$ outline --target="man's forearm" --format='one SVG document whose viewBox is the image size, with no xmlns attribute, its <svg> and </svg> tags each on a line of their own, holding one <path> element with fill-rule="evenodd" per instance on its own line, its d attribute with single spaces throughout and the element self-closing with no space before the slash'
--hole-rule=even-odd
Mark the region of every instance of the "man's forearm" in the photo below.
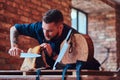
<svg viewBox="0 0 120 80">
<path fill-rule="evenodd" d="M 12 28 L 11 26 L 10 33 L 10 39 L 11 47 L 18 47 L 18 44 L 17 46 L 18 42 L 18 34 L 19 36 L 18 32 L 14 26 Z"/>
</svg>

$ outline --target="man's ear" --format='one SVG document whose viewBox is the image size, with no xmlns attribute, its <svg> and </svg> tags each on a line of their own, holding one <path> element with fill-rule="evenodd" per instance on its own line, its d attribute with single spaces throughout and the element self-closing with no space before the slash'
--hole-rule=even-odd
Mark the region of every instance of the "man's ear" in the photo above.
<svg viewBox="0 0 120 80">
<path fill-rule="evenodd" d="M 59 29 L 62 30 L 63 28 L 63 24 L 60 24 Z"/>
<path fill-rule="evenodd" d="M 59 32 L 61 33 L 63 29 L 63 24 L 60 24 L 59 27 Z"/>
</svg>

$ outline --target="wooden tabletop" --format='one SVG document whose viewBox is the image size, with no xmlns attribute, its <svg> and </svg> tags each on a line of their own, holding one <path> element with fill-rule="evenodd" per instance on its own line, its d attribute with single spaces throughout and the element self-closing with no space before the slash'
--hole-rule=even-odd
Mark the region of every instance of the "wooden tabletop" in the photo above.
<svg viewBox="0 0 120 80">
<path fill-rule="evenodd" d="M 120 74 L 119 72 L 115 71 L 105 71 L 91 70 L 81 70 L 81 75 L 94 75 L 98 76 L 96 75 L 101 76 L 99 75 L 104 76 L 112 76 Z M 13 70 L 0 70 L 0 75 L 36 75 L 36 70 L 34 71 L 27 71 Z M 62 70 L 41 70 L 41 75 L 61 75 L 62 74 Z M 76 70 L 67 70 L 67 75 L 76 75 Z"/>
</svg>

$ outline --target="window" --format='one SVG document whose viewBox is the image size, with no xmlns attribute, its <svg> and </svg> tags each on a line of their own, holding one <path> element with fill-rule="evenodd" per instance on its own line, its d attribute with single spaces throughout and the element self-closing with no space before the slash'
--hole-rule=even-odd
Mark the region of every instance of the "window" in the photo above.
<svg viewBox="0 0 120 80">
<path fill-rule="evenodd" d="M 85 34 L 87 34 L 87 14 L 81 11 L 74 8 L 72 8 L 71 13 L 71 19 L 72 27 L 78 31 L 79 32 Z"/>
</svg>

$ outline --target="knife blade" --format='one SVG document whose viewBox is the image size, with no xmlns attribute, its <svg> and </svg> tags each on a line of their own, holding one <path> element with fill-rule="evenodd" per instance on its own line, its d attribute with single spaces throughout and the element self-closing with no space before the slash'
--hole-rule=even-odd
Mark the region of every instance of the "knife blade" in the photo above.
<svg viewBox="0 0 120 80">
<path fill-rule="evenodd" d="M 20 56 L 20 58 L 32 58 L 41 57 L 41 55 L 33 53 L 21 53 Z"/>
</svg>

